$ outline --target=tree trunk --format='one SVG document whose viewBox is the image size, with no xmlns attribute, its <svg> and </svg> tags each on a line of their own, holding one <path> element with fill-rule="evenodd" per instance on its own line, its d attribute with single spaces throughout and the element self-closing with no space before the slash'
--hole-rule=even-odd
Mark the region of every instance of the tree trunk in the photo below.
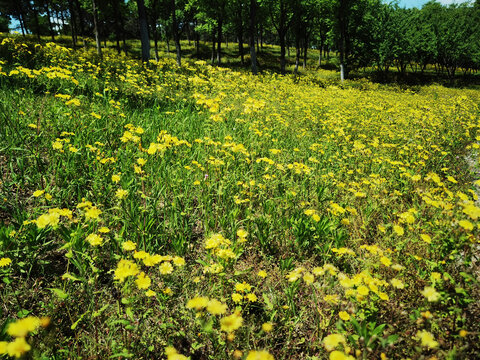
<svg viewBox="0 0 480 360">
<path fill-rule="evenodd" d="M 286 61 L 285 56 L 286 52 L 285 35 L 285 34 L 282 29 L 279 32 L 280 47 L 281 49 L 280 58 L 280 62 L 281 74 L 285 74 Z"/>
<path fill-rule="evenodd" d="M 341 32 L 340 41 L 340 78 L 342 82 L 343 82 L 346 77 L 345 55 L 345 32 L 342 28 Z"/>
<path fill-rule="evenodd" d="M 156 24 L 156 20 L 153 25 L 154 25 L 153 31 L 154 41 L 154 45 L 155 59 L 157 63 L 159 61 L 158 44 L 158 34 Z"/>
<path fill-rule="evenodd" d="M 149 40 L 147 20 L 145 7 L 144 0 L 136 0 L 138 9 L 139 22 L 142 54 L 142 62 L 148 62 L 150 55 L 150 44 Z"/>
<path fill-rule="evenodd" d="M 318 68 L 322 67 L 321 66 L 322 56 L 323 46 L 322 43 L 319 47 L 319 53 L 318 64 Z"/>
<path fill-rule="evenodd" d="M 120 25 L 122 36 L 123 49 L 124 53 L 126 56 L 128 55 L 127 50 L 126 39 L 126 35 L 124 23 L 124 19 L 122 14 L 121 9 L 119 9 L 118 14 L 119 19 L 120 21 Z"/>
<path fill-rule="evenodd" d="M 215 58 L 215 47 L 216 43 L 215 36 L 216 29 L 214 28 L 212 28 L 212 47 L 211 58 L 211 62 L 213 65 Z"/>
<path fill-rule="evenodd" d="M 177 20 L 176 15 L 176 7 L 175 0 L 171 0 L 172 12 L 172 23 L 173 33 L 176 50 L 176 58 L 177 64 L 180 68 L 181 64 L 181 46 L 179 36 Z"/>
<path fill-rule="evenodd" d="M 53 41 L 55 41 L 55 37 L 53 27 L 51 20 L 51 16 L 49 6 L 48 0 L 45 4 L 49 29 L 52 40 Z"/>
<path fill-rule="evenodd" d="M 307 65 L 307 56 L 308 48 L 307 43 L 308 45 L 308 39 L 305 39 L 304 42 L 303 65 L 303 69 L 305 69 Z"/>
<path fill-rule="evenodd" d="M 263 22 L 260 26 L 260 47 L 263 51 L 264 46 L 263 31 Z"/>
<path fill-rule="evenodd" d="M 154 47 L 155 61 L 157 62 L 159 61 L 158 46 L 158 41 L 157 20 L 157 10 L 158 0 L 153 0 L 151 21 L 152 21 L 151 25 L 153 33 L 154 41 Z"/>
<path fill-rule="evenodd" d="M 34 3 L 32 6 L 31 4 L 32 13 L 33 11 L 35 25 L 36 29 L 37 40 L 40 42 L 41 39 L 40 34 L 40 29 L 38 15 L 38 11 Z M 74 43 L 75 45 L 75 40 Z"/>
<path fill-rule="evenodd" d="M 221 63 L 221 52 L 222 34 L 223 18 L 222 13 L 220 13 L 218 21 L 217 36 L 217 65 L 220 65 Z"/>
<path fill-rule="evenodd" d="M 114 23 L 116 42 L 117 52 L 120 56 L 121 51 L 120 44 L 120 29 L 119 25 L 121 22 L 120 18 L 121 16 L 118 5 L 118 0 L 111 0 L 111 2 L 114 14 L 116 18 L 115 17 Z"/>
<path fill-rule="evenodd" d="M 241 23 L 239 24 L 241 24 L 238 31 L 238 43 L 239 51 L 241 59 L 241 63 L 243 66 L 244 62 L 244 58 L 243 37 L 243 25 L 241 20 L 240 19 Z"/>
<path fill-rule="evenodd" d="M 85 33 L 84 20 L 82 11 L 80 5 L 79 0 L 75 0 L 75 5 L 78 15 L 79 24 L 80 30 L 80 37 L 81 35 L 82 39 Z M 83 38 L 84 43 L 84 47 L 85 45 L 85 40 Z"/>
<path fill-rule="evenodd" d="M 194 33 L 195 37 L 195 43 L 196 55 L 198 56 L 200 52 L 200 48 L 199 50 L 200 44 L 200 37 L 198 33 L 198 32 L 195 31 Z"/>
<path fill-rule="evenodd" d="M 25 36 L 25 28 L 23 16 L 20 12 L 19 19 L 20 26 L 21 28 L 22 36 Z"/>
<path fill-rule="evenodd" d="M 72 41 L 74 51 L 76 48 L 76 38 L 77 34 L 76 27 L 76 18 L 73 6 L 72 0 L 70 0 L 68 1 L 70 17 L 70 22 Z"/>
<path fill-rule="evenodd" d="M 170 40 L 167 32 L 165 29 L 165 36 L 167 51 L 167 53 L 170 53 Z"/>
<path fill-rule="evenodd" d="M 294 72 L 295 76 L 298 72 L 298 70 L 300 59 L 300 48 L 301 48 L 299 39 L 297 34 L 295 41 L 296 53 L 295 65 Z"/>
<path fill-rule="evenodd" d="M 65 28 L 65 21 L 64 12 L 62 11 L 60 11 L 60 15 L 62 26 L 62 30 L 66 29 Z"/>
<path fill-rule="evenodd" d="M 250 35 L 250 50 L 251 62 L 252 74 L 257 75 L 258 71 L 257 66 L 257 62 L 255 48 L 255 38 L 256 16 L 256 7 L 257 3 L 255 2 L 258 0 L 250 0 L 250 27 L 249 31 Z"/>
<path fill-rule="evenodd" d="M 238 2 L 237 16 L 238 16 L 237 32 L 238 42 L 239 52 L 241 59 L 241 63 L 243 66 L 244 62 L 244 58 L 243 37 L 243 26 L 242 7 L 242 3 Z"/>
<path fill-rule="evenodd" d="M 346 53 L 347 19 L 347 0 L 340 0 L 338 18 L 340 29 L 340 44 L 339 48 L 340 52 L 340 76 L 342 83 L 346 77 L 347 73 L 346 65 L 345 63 Z"/>
<path fill-rule="evenodd" d="M 100 57 L 101 58 L 102 57 L 102 53 L 100 39 L 99 37 L 98 26 L 97 11 L 96 4 L 95 0 L 92 0 L 93 13 L 94 27 L 95 39 L 96 41 L 97 53 Z"/>
</svg>

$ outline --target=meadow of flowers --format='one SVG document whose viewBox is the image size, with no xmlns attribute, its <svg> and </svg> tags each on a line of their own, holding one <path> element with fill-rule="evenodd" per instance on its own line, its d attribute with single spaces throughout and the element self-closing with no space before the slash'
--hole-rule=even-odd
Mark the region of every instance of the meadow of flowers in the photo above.
<svg viewBox="0 0 480 360">
<path fill-rule="evenodd" d="M 362 81 L 336 83 L 330 75 L 313 72 L 297 77 L 267 73 L 257 76 L 192 60 L 179 69 L 170 58 L 143 66 L 138 61 L 107 52 L 101 63 L 92 52 L 70 50 L 55 44 L 24 44 L 21 38 L 2 38 L 0 54 L 0 356 L 37 358 L 234 359 L 473 359 L 480 350 L 479 238 L 478 163 L 480 132 L 480 90 L 447 88 L 435 85 L 405 89 Z"/>
</svg>

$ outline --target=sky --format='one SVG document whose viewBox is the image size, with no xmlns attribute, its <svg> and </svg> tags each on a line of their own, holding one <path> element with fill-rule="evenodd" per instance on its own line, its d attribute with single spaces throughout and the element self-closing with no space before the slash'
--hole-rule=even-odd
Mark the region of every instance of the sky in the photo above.
<svg viewBox="0 0 480 360">
<path fill-rule="evenodd" d="M 428 2 L 428 0 L 399 0 L 399 6 L 403 8 L 403 7 L 410 8 L 414 7 L 421 8 L 423 4 L 424 4 Z M 461 3 L 465 1 L 457 0 L 437 0 L 437 2 L 439 2 L 443 4 L 444 5 L 448 5 L 454 3 Z"/>
</svg>

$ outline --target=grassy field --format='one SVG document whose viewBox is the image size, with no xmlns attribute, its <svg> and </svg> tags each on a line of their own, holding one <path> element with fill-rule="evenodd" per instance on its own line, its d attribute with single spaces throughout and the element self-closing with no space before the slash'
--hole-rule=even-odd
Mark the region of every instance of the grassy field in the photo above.
<svg viewBox="0 0 480 360">
<path fill-rule="evenodd" d="M 480 136 L 480 90 L 429 85 L 410 88 L 358 80 L 338 83 L 336 71 L 308 69 L 299 76 L 283 76 L 267 71 L 255 77 L 240 68 L 212 67 L 204 61 L 187 60 L 181 69 L 168 56 L 146 65 L 107 50 L 101 63 L 92 49 L 73 52 L 57 44 L 36 45 L 19 37 L 1 40 L 0 45 L 0 355 L 41 359 L 107 358 L 228 359 L 474 359 L 479 351 L 480 323 L 479 258 L 478 152 Z M 276 56 L 266 48 L 264 58 Z"/>
</svg>

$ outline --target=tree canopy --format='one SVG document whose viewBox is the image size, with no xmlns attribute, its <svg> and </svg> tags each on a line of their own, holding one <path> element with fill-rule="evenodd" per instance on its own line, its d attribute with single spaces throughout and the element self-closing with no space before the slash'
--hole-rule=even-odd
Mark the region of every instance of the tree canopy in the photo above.
<svg viewBox="0 0 480 360">
<path fill-rule="evenodd" d="M 38 38 L 49 35 L 54 41 L 56 34 L 71 35 L 74 47 L 78 46 L 79 38 L 98 36 L 98 47 L 107 40 L 115 40 L 118 51 L 127 51 L 126 38 L 142 38 L 142 58 L 145 62 L 150 56 L 150 39 L 154 40 L 155 59 L 158 59 L 158 39 L 165 39 L 170 52 L 170 40 L 174 40 L 177 63 L 180 67 L 182 55 L 181 39 L 194 40 L 197 46 L 201 40 L 211 42 L 211 61 L 218 64 L 222 62 L 222 44 L 230 40 L 238 43 L 238 53 L 244 65 L 246 53 L 244 43 L 249 43 L 253 71 L 257 70 L 255 44 L 272 43 L 280 46 L 279 69 L 284 74 L 286 70 L 286 52 L 293 46 L 296 50 L 295 72 L 300 65 L 306 66 L 307 51 L 318 51 L 318 65 L 322 65 L 322 53 L 338 52 L 342 76 L 347 76 L 352 69 L 371 67 L 380 72 L 387 72 L 394 67 L 403 74 L 409 68 L 415 71 L 423 72 L 429 64 L 452 77 L 460 69 L 465 72 L 478 70 L 480 65 L 480 1 L 445 6 L 434 0 L 429 1 L 420 9 L 407 9 L 399 7 L 397 2 L 387 3 L 380 0 L 209 0 L 107 0 L 103 1 L 85 0 L 0 0 L 0 31 L 9 31 L 9 24 L 18 24 L 17 30 L 23 34 L 35 34 Z"/>
</svg>

